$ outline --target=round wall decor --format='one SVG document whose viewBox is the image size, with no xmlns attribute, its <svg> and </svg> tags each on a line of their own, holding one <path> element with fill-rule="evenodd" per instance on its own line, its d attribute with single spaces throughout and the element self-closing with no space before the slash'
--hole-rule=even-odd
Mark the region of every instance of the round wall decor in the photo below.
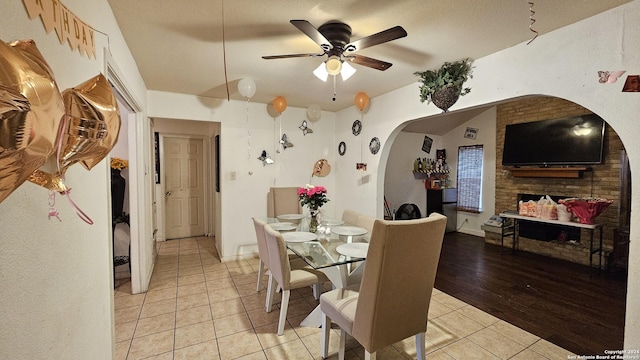
<svg viewBox="0 0 640 360">
<path fill-rule="evenodd" d="M 343 156 L 346 152 L 346 143 L 343 141 L 341 141 L 338 146 L 338 151 L 339 155 Z"/>
<path fill-rule="evenodd" d="M 354 136 L 358 136 L 360 133 L 362 129 L 362 124 L 360 120 L 355 120 L 353 123 L 352 128 L 352 132 Z"/>
<path fill-rule="evenodd" d="M 375 137 L 371 139 L 369 146 L 369 148 L 372 154 L 377 154 L 380 149 L 381 143 L 380 145 L 380 140 L 376 137 Z"/>
</svg>

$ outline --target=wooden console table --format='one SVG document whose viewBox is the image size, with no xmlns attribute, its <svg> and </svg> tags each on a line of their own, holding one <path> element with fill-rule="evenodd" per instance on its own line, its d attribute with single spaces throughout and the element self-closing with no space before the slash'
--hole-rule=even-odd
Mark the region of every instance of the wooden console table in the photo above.
<svg viewBox="0 0 640 360">
<path fill-rule="evenodd" d="M 555 220 L 549 220 L 538 218 L 519 215 L 517 212 L 503 212 L 498 215 L 504 218 L 509 218 L 514 220 L 515 231 L 513 231 L 512 251 L 515 253 L 517 249 L 517 243 L 519 235 L 519 221 L 521 220 L 544 223 L 581 228 L 588 230 L 590 234 L 589 268 L 593 268 L 593 254 L 598 253 L 599 258 L 598 261 L 598 269 L 602 270 L 602 252 L 603 230 L 603 224 L 584 224 L 580 223 Z M 599 238 L 597 247 L 594 246 L 594 231 L 599 229 Z"/>
</svg>

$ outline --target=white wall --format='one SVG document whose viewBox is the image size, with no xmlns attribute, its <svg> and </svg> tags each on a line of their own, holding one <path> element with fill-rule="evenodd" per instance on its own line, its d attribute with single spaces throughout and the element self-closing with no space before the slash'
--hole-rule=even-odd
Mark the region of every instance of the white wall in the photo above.
<svg viewBox="0 0 640 360">
<path fill-rule="evenodd" d="M 484 233 L 481 229 L 481 225 L 491 216 L 494 215 L 495 202 L 496 136 L 496 107 L 492 107 L 463 124 L 443 135 L 442 139 L 447 151 L 447 163 L 449 163 L 451 171 L 450 177 L 456 188 L 458 147 L 472 145 L 483 145 L 483 152 L 482 203 L 482 212 L 477 214 L 468 212 L 459 211 L 457 218 L 457 226 L 460 232 L 474 235 L 484 237 Z M 465 138 L 464 135 L 467 127 L 479 129 L 475 140 Z M 464 222 L 465 219 L 469 221 Z"/>
<path fill-rule="evenodd" d="M 397 210 L 399 206 L 405 203 L 414 203 L 419 207 L 423 217 L 427 215 L 426 210 L 426 191 L 424 183 L 424 178 L 416 178 L 413 174 L 413 164 L 417 158 L 422 158 L 435 159 L 436 155 L 436 149 L 442 149 L 442 137 L 430 134 L 425 134 L 406 132 L 401 132 L 395 139 L 392 145 L 386 166 L 384 186 L 386 198 L 392 211 Z M 430 153 L 427 153 L 422 150 L 422 146 L 425 136 L 429 136 L 433 141 L 432 147 Z"/>
<path fill-rule="evenodd" d="M 29 183 L 23 184 L 0 204 L 0 306 L 2 313 L 0 320 L 0 359 L 113 359 L 113 301 L 109 167 L 107 161 L 102 161 L 89 172 L 80 165 L 71 166 L 66 174 L 66 185 L 72 189 L 71 196 L 81 209 L 90 216 L 94 223 L 90 226 L 79 219 L 65 197 L 57 196 L 55 205 L 61 214 L 62 222 L 52 219 L 48 221 L 48 190 Z M 104 68 L 102 49 L 109 44 L 114 58 L 131 86 L 131 91 L 145 108 L 145 87 L 128 49 L 125 44 L 106 0 L 64 0 L 65 5 L 87 24 L 109 35 L 109 42 L 104 34 L 95 33 L 97 59 L 89 58 L 71 50 L 68 44 L 60 44 L 54 32 L 47 34 L 40 18 L 29 19 L 22 1 L 3 1 L 0 25 L 0 40 L 5 41 L 20 39 L 34 39 L 39 49 L 52 69 L 61 91 L 79 84 L 100 73 Z"/>
</svg>

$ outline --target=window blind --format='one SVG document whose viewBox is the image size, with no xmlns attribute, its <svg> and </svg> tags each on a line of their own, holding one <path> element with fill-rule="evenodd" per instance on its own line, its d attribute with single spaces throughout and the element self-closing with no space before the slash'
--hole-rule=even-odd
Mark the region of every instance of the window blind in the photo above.
<svg viewBox="0 0 640 360">
<path fill-rule="evenodd" d="M 482 198 L 482 181 L 483 159 L 483 145 L 474 145 L 472 146 L 460 146 L 458 150 L 457 177 L 457 210 L 476 213 L 480 213 L 482 210 L 481 202 Z"/>
</svg>

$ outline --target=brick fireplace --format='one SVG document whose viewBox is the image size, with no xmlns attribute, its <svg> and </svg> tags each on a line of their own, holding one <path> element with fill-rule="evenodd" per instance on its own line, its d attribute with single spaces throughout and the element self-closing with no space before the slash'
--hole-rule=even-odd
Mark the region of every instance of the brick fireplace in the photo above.
<svg viewBox="0 0 640 360">
<path fill-rule="evenodd" d="M 606 253 L 613 245 L 613 233 L 618 224 L 618 208 L 620 193 L 620 175 L 622 143 L 615 131 L 607 124 L 605 132 L 604 151 L 604 164 L 590 166 L 590 170 L 585 172 L 582 177 L 577 179 L 559 178 L 514 177 L 509 170 L 501 165 L 505 128 L 509 124 L 560 118 L 588 114 L 592 112 L 569 101 L 552 97 L 536 97 L 517 100 L 497 106 L 496 147 L 496 190 L 495 213 L 517 209 L 518 200 L 525 194 L 536 196 L 551 195 L 558 197 L 600 197 L 615 201 L 612 205 L 596 218 L 596 223 L 603 223 L 603 247 Z M 585 230 L 579 231 L 580 242 L 535 239 L 520 236 L 519 249 L 521 250 L 562 259 L 577 263 L 589 265 L 589 235 Z M 500 244 L 500 236 L 486 232 L 485 241 L 489 243 Z M 510 238 L 504 242 L 511 246 Z"/>
</svg>

